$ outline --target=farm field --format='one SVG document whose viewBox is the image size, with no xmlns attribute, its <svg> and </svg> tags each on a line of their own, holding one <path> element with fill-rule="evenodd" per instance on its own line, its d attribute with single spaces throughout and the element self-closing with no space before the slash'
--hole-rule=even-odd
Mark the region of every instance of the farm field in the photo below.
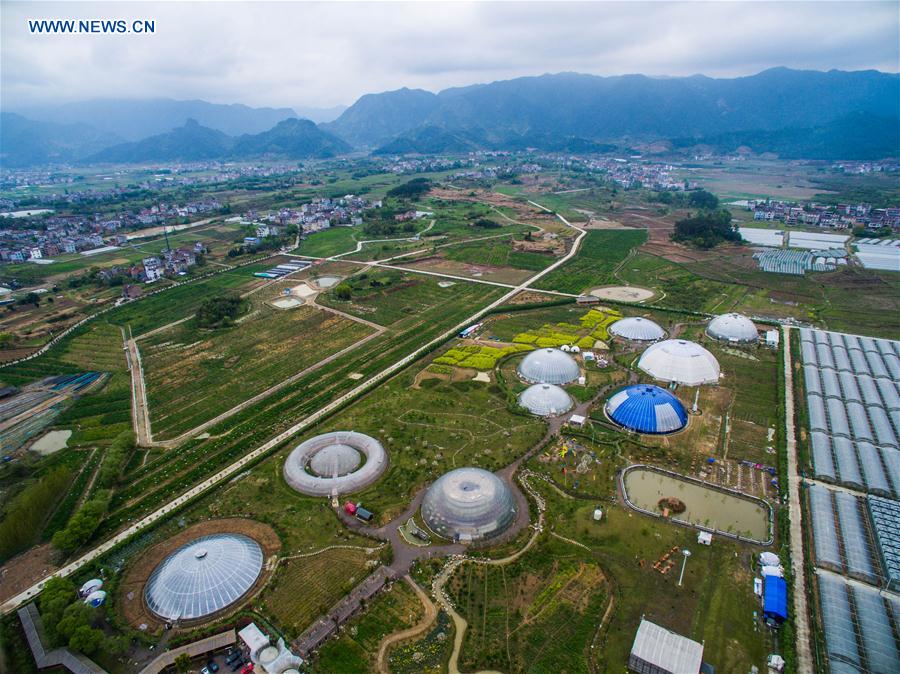
<svg viewBox="0 0 900 674">
<path fill-rule="evenodd" d="M 442 288 L 439 284 L 443 279 L 403 271 L 379 269 L 354 275 L 345 281 L 352 289 L 351 299 L 347 301 L 338 300 L 335 289 L 319 296 L 317 302 L 384 326 L 392 326 L 406 317 L 415 316 L 426 309 L 448 306 L 472 306 L 472 302 L 480 302 L 495 294 L 499 294 L 501 289 L 474 283 L 458 282 L 451 286 Z"/>
<path fill-rule="evenodd" d="M 356 234 L 357 230 L 350 227 L 333 227 L 307 235 L 301 242 L 300 247 L 296 250 L 299 254 L 317 257 L 327 257 L 351 251 L 355 249 L 357 241 Z"/>
<path fill-rule="evenodd" d="M 371 558 L 365 551 L 352 549 L 335 549 L 311 556 L 292 559 L 282 558 L 275 576 L 268 585 L 260 601 L 265 612 L 284 633 L 291 638 L 295 638 L 314 621 L 336 603 L 371 571 L 367 563 Z"/>
<path fill-rule="evenodd" d="M 576 256 L 535 283 L 536 288 L 579 294 L 597 286 L 616 283 L 616 269 L 630 254 L 632 250 L 646 240 L 646 232 L 641 230 L 589 230 L 586 235 Z"/>
<path fill-rule="evenodd" d="M 459 663 L 464 671 L 484 669 L 521 672 L 589 672 L 590 645 L 609 600 L 609 590 L 603 570 L 586 550 L 544 535 L 536 547 L 509 565 L 495 567 L 478 564 L 466 564 L 456 571 L 448 586 L 449 594 L 459 612 L 468 622 Z"/>
<path fill-rule="evenodd" d="M 506 266 L 536 272 L 545 268 L 555 261 L 554 256 L 539 253 L 515 250 L 510 239 L 504 238 L 456 245 L 448 247 L 442 250 L 442 256 L 449 260 L 471 264 L 496 266 L 501 267 Z"/>
<path fill-rule="evenodd" d="M 247 313 L 235 327 L 212 330 L 198 329 L 192 320 L 155 333 L 139 342 L 149 400 L 152 426 L 155 435 L 160 438 L 174 437 L 210 419 L 306 368 L 372 334 L 372 328 L 337 315 L 307 306 L 287 311 L 275 309 L 260 297 L 256 294 Z"/>
</svg>

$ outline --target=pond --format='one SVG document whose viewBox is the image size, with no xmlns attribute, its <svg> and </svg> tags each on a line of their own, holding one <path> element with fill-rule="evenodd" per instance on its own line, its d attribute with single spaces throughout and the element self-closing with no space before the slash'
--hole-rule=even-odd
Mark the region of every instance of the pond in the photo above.
<svg viewBox="0 0 900 674">
<path fill-rule="evenodd" d="M 72 430 L 55 430 L 47 433 L 42 437 L 31 445 L 30 449 L 44 456 L 52 454 L 66 447 L 68 439 L 72 436 Z"/>
<path fill-rule="evenodd" d="M 323 276 L 316 279 L 317 284 L 322 288 L 326 288 L 325 289 L 333 287 L 341 281 L 341 277 L 337 276 Z"/>
<path fill-rule="evenodd" d="M 692 524 L 762 542 L 769 540 L 769 508 L 760 501 L 730 493 L 653 469 L 641 466 L 626 470 L 623 482 L 627 499 L 637 507 L 658 514 L 663 514 L 659 504 L 661 499 L 673 497 L 687 506 L 684 512 L 670 514 L 673 518 Z"/>
</svg>

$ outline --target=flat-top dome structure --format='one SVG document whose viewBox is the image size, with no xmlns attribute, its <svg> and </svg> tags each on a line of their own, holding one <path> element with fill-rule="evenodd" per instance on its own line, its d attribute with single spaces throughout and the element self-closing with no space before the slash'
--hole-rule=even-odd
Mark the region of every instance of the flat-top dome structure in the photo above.
<svg viewBox="0 0 900 674">
<path fill-rule="evenodd" d="M 573 401 L 567 392 L 559 386 L 552 384 L 534 384 L 520 393 L 518 400 L 519 404 L 527 409 L 533 414 L 540 416 L 555 416 L 566 412 L 573 407 Z"/>
<path fill-rule="evenodd" d="M 747 317 L 738 313 L 726 313 L 713 318 L 708 325 L 706 332 L 711 337 L 720 341 L 733 342 L 756 342 L 759 337 L 757 329 L 753 322 Z"/>
<path fill-rule="evenodd" d="M 154 614 L 167 621 L 200 619 L 214 614 L 235 603 L 250 590 L 260 575 L 263 564 L 263 550 L 252 538 L 239 534 L 216 534 L 198 538 L 180 547 L 162 561 L 151 574 L 145 587 L 144 596 L 147 606 Z"/>
<path fill-rule="evenodd" d="M 291 487 L 302 493 L 317 496 L 329 496 L 356 491 L 374 482 L 385 470 L 388 462 L 387 453 L 379 441 L 367 435 L 351 431 L 336 431 L 316 436 L 303 442 L 292 451 L 285 462 L 283 471 L 285 479 Z"/>
<path fill-rule="evenodd" d="M 465 467 L 453 470 L 438 478 L 427 490 L 422 503 L 422 516 L 428 527 L 436 534 L 444 538 L 462 541 L 473 541 L 496 536 L 505 531 L 515 519 L 517 512 L 516 501 L 509 487 L 499 478 L 491 472 L 476 467 Z"/>
<path fill-rule="evenodd" d="M 718 383 L 720 367 L 714 355 L 697 343 L 679 339 L 669 339 L 652 345 L 645 350 L 638 362 L 638 368 L 658 380 L 691 386 Z"/>
<path fill-rule="evenodd" d="M 638 384 L 627 387 L 617 392 L 608 399 L 605 406 L 606 413 L 616 424 L 639 433 L 656 434 L 672 433 L 680 430 L 686 426 L 688 418 L 686 410 L 678 398 L 663 388 L 653 385 Z"/>
<path fill-rule="evenodd" d="M 615 322 L 609 328 L 609 333 L 631 341 L 656 341 L 665 338 L 665 332 L 662 327 L 652 320 L 640 317 L 626 317 Z"/>
<path fill-rule="evenodd" d="M 517 371 L 521 378 L 531 383 L 555 384 L 560 385 L 574 381 L 580 376 L 580 370 L 578 364 L 570 355 L 558 349 L 552 348 L 541 348 L 527 354 L 519 364 Z"/>
</svg>

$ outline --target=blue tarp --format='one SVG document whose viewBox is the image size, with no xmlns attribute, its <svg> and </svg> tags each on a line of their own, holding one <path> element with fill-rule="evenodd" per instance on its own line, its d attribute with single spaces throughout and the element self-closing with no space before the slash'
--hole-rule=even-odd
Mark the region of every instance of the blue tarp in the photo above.
<svg viewBox="0 0 900 674">
<path fill-rule="evenodd" d="M 786 620 L 788 616 L 787 597 L 787 589 L 785 579 L 775 576 L 764 576 L 764 581 L 763 594 L 764 598 L 763 603 L 764 615 L 767 619 L 771 619 L 780 623 Z"/>
</svg>

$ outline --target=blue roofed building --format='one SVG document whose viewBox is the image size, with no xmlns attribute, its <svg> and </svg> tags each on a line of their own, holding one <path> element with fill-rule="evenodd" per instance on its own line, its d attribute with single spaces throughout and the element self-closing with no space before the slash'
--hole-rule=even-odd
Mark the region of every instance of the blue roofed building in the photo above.
<svg viewBox="0 0 900 674">
<path fill-rule="evenodd" d="M 673 433 L 685 427 L 687 423 L 687 413 L 682 403 L 670 391 L 654 385 L 639 384 L 626 387 L 617 392 L 608 399 L 605 408 L 608 417 L 617 424 L 638 433 L 657 434 Z"/>
<path fill-rule="evenodd" d="M 787 597 L 787 587 L 784 579 L 776 576 L 764 576 L 763 581 L 763 613 L 764 617 L 768 622 L 772 622 L 779 625 L 785 621 L 788 616 Z"/>
</svg>

